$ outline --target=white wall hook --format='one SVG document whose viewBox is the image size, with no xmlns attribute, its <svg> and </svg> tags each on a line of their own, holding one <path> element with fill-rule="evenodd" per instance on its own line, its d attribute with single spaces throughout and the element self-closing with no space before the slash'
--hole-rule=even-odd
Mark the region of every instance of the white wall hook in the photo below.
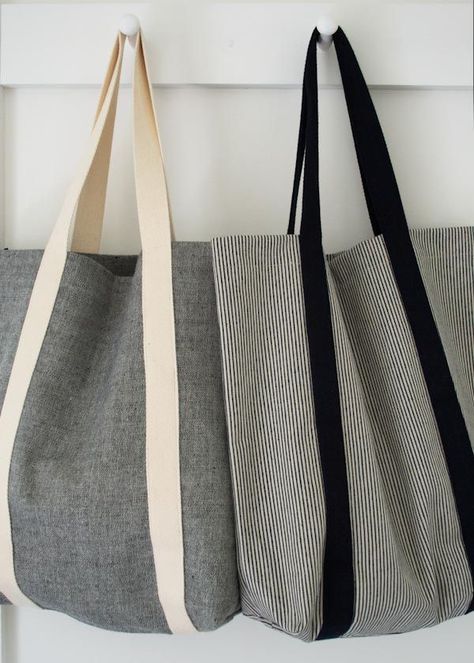
<svg viewBox="0 0 474 663">
<path fill-rule="evenodd" d="M 128 37 L 128 40 L 131 45 L 134 45 L 136 36 L 140 29 L 140 24 L 139 20 L 136 15 L 131 14 L 127 14 L 122 16 L 120 23 L 119 29 L 121 33 Z"/>
<path fill-rule="evenodd" d="M 338 30 L 338 25 L 332 18 L 328 17 L 321 17 L 317 22 L 316 26 L 320 34 L 318 41 L 318 45 L 321 49 L 325 51 L 329 49 L 332 43 L 333 39 L 333 34 Z"/>
</svg>

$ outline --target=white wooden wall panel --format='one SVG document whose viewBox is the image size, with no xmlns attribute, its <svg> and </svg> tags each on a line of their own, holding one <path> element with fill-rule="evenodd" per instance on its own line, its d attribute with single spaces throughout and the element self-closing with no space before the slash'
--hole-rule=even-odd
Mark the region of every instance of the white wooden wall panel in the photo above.
<svg viewBox="0 0 474 663">
<path fill-rule="evenodd" d="M 2 85 L 87 85 L 100 83 L 102 70 L 97 64 L 105 60 L 108 46 L 123 14 L 130 11 L 140 18 L 145 29 L 151 64 L 151 77 L 154 84 L 179 85 L 272 86 L 301 85 L 301 64 L 310 32 L 320 15 L 329 14 L 342 24 L 350 36 L 370 85 L 397 86 L 472 86 L 472 32 L 470 3 L 407 3 L 360 2 L 353 0 L 345 3 L 189 3 L 178 2 L 174 12 L 172 3 L 136 3 L 3 5 L 2 10 L 1 70 L 0 81 Z M 321 84 L 335 84 L 339 80 L 334 64 L 322 71 Z"/>
<path fill-rule="evenodd" d="M 6 663 L 466 663 L 471 662 L 474 642 L 473 620 L 468 617 L 443 624 L 431 629 L 408 634 L 371 638 L 355 638 L 307 644 L 285 636 L 247 618 L 237 617 L 228 625 L 212 633 L 187 636 L 143 635 L 128 635 L 105 632 L 77 623 L 62 615 L 38 614 L 32 609 L 17 610 L 8 643 L 10 657 Z"/>
<path fill-rule="evenodd" d="M 163 141 L 174 217 L 178 239 L 204 240 L 219 233 L 284 233 L 290 199 L 300 97 L 298 90 L 208 90 L 183 88 L 178 90 L 160 89 L 155 94 Z M 414 226 L 470 224 L 474 217 L 474 204 L 471 183 L 474 166 L 471 93 L 467 91 L 399 91 L 375 90 L 373 94 L 391 152 L 410 223 Z M 27 89 L 5 90 L 5 244 L 11 248 L 42 247 L 54 222 L 66 185 L 72 174 L 95 108 L 97 90 Z M 340 250 L 369 235 L 370 228 L 358 174 L 342 90 L 326 89 L 321 92 L 321 186 L 326 250 Z M 128 252 L 138 250 L 133 190 L 130 137 L 130 91 L 124 89 L 118 119 L 117 137 L 114 150 L 103 248 L 108 252 Z"/>
<path fill-rule="evenodd" d="M 95 112 L 97 88 L 120 16 L 128 11 L 140 15 L 147 39 L 178 239 L 206 239 L 220 233 L 284 233 L 288 212 L 296 138 L 304 51 L 311 28 L 321 13 L 331 14 L 345 27 L 367 76 L 391 152 L 409 222 L 412 226 L 474 224 L 474 147 L 472 81 L 472 10 L 470 2 L 406 2 L 266 3 L 225 3 L 207 6 L 197 2 L 114 3 L 16 4 L 1 6 L 0 57 L 0 154 L 0 233 L 10 248 L 43 247 Z M 471 661 L 474 648 L 474 619 L 472 615 L 428 630 L 402 636 L 302 644 L 241 617 L 216 633 L 189 637 L 141 636 L 107 633 L 53 613 L 7 608 L 0 611 L 0 663 L 153 662 L 167 663 L 256 661 L 263 662 L 377 663 Z M 321 56 L 321 181 L 325 247 L 329 251 L 341 250 L 368 236 L 370 231 L 333 50 Z M 135 252 L 138 247 L 132 178 L 130 134 L 130 89 L 123 90 L 118 119 L 103 247 L 106 252 Z"/>
</svg>

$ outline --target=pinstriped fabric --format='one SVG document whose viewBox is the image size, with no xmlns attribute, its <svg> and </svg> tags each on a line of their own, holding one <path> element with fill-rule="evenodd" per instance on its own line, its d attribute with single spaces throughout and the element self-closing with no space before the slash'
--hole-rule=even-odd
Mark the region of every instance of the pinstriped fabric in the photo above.
<svg viewBox="0 0 474 663">
<path fill-rule="evenodd" d="M 448 229 L 433 229 L 428 232 L 418 229 L 412 231 L 412 240 L 433 312 L 444 345 L 447 349 L 447 357 L 472 444 L 474 440 L 474 296 L 473 292 L 474 274 L 474 227 L 456 227 Z"/>
<path fill-rule="evenodd" d="M 231 440 L 231 468 L 235 493 L 235 507 L 239 526 L 237 530 L 242 598 L 244 612 L 305 640 L 315 639 L 321 625 L 321 603 L 320 590 L 325 519 L 321 470 L 313 418 L 312 392 L 304 317 L 304 307 L 299 258 L 298 237 L 275 236 L 226 238 L 216 241 L 214 254 L 223 349 L 223 371 L 228 388 L 226 392 L 226 409 Z"/>
<path fill-rule="evenodd" d="M 346 636 L 402 632 L 428 626 L 465 612 L 472 597 L 473 587 L 441 441 L 414 342 L 395 283 L 382 236 L 327 258 L 327 267 L 349 489 L 355 583 L 354 620 Z M 312 418 L 313 407 L 308 352 L 304 329 L 304 307 L 297 237 L 225 237 L 213 241 L 214 264 L 220 325 L 229 438 L 236 513 L 243 610 L 247 614 L 307 641 L 317 637 L 322 620 L 320 594 L 325 522 L 324 491 Z M 474 291 L 472 266 L 466 266 L 474 245 L 473 229 L 414 230 L 412 239 L 446 351 L 466 420 L 472 415 L 474 362 L 472 336 Z M 289 532 L 297 532 L 301 540 L 298 548 Z"/>
<path fill-rule="evenodd" d="M 351 354 L 359 380 L 358 389 L 348 393 L 347 371 L 339 369 L 339 382 L 343 391 L 346 452 L 351 498 L 356 580 L 356 606 L 354 622 L 348 635 L 365 635 L 404 631 L 429 625 L 466 611 L 470 593 L 470 575 L 464 552 L 456 510 L 436 424 L 415 347 L 391 270 L 383 239 L 379 236 L 329 260 L 332 282 L 330 286 L 333 311 L 340 323 L 333 325 L 338 358 Z M 354 410 L 361 410 L 365 405 L 365 432 L 355 427 Z M 452 568 L 457 570 L 457 583 L 451 578 Z M 361 505 L 360 500 L 368 497 L 370 502 Z"/>
</svg>

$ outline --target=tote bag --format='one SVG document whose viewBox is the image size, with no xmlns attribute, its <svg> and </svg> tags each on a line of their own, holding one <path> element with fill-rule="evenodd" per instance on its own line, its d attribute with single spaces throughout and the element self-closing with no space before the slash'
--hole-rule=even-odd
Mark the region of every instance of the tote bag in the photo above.
<svg viewBox="0 0 474 663">
<path fill-rule="evenodd" d="M 124 43 L 120 34 L 113 51 L 87 153 L 70 188 L 45 250 L 10 250 L 0 253 L 0 490 L 0 589 L 4 601 L 58 610 L 102 628 L 136 632 L 189 632 L 214 628 L 226 622 L 239 608 L 232 501 L 222 390 L 218 326 L 209 243 L 171 243 L 171 229 L 163 163 L 141 38 L 136 40 L 133 90 L 135 178 L 142 252 L 139 257 L 99 255 L 102 214 Z M 68 236 L 77 203 L 72 251 L 68 251 Z"/>
<path fill-rule="evenodd" d="M 316 30 L 310 41 L 305 68 L 301 121 L 289 235 L 225 237 L 212 240 L 224 370 L 224 384 L 236 518 L 242 612 L 303 640 L 396 633 L 429 626 L 473 609 L 474 525 L 474 227 L 454 227 L 409 230 L 379 123 L 360 69 L 342 29 L 337 30 L 334 39 L 374 237 L 336 255 L 323 255 L 318 187 L 318 147 Z M 295 208 L 303 163 L 302 219 L 299 237 L 294 234 Z"/>
</svg>

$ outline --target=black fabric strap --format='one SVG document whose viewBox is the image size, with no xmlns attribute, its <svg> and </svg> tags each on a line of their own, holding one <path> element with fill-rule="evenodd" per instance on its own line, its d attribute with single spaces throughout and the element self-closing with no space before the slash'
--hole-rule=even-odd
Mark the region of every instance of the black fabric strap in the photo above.
<svg viewBox="0 0 474 663">
<path fill-rule="evenodd" d="M 375 231 L 378 226 L 383 234 L 398 287 L 413 334 L 442 441 L 460 521 L 466 552 L 474 582 L 474 455 L 466 426 L 442 344 L 417 262 L 398 189 L 385 142 L 369 92 L 353 51 L 343 31 L 339 29 L 334 38 L 355 144 L 371 221 Z M 474 599 L 468 609 L 474 610 Z"/>
<path fill-rule="evenodd" d="M 343 31 L 340 27 L 333 37 L 337 55 L 367 204 L 374 233 L 383 235 L 398 288 L 413 335 L 439 430 L 458 512 L 466 553 L 474 583 L 474 455 L 465 422 L 456 393 L 446 357 L 417 262 L 396 181 L 384 137 L 367 87 L 353 51 Z M 317 141 L 317 133 L 308 126 L 317 122 L 317 87 L 311 91 L 316 95 L 316 112 L 309 102 L 309 89 L 304 85 L 302 120 L 305 132 L 300 131 L 289 227 L 289 232 L 294 232 L 297 199 L 300 179 L 304 160 L 303 207 L 300 236 L 302 245 L 306 242 L 305 238 L 311 236 L 320 244 L 321 228 L 319 197 L 319 171 L 318 154 L 311 142 Z M 305 78 L 310 74 L 306 69 L 316 68 L 316 49 L 312 48 L 305 70 Z M 313 204 L 305 208 L 305 186 L 313 191 Z M 315 294 L 305 287 L 305 299 L 312 299 Z M 474 597 L 468 610 L 474 610 Z M 308 163 L 308 149 L 313 155 Z"/>
<path fill-rule="evenodd" d="M 307 328 L 316 424 L 324 485 L 326 509 L 326 535 L 323 571 L 323 624 L 318 639 L 334 638 L 343 635 L 349 628 L 353 620 L 354 604 L 354 579 L 352 555 L 352 539 L 349 506 L 349 500 L 340 404 L 325 261 L 321 240 L 320 224 L 308 222 L 319 217 L 319 199 L 317 183 L 318 163 L 318 119 L 316 55 L 318 34 L 314 31 L 309 44 L 305 68 L 300 133 L 300 147 L 297 159 L 297 171 L 301 172 L 304 155 L 305 165 L 302 206 L 305 222 L 300 234 L 300 248 Z M 298 189 L 296 185 L 293 196 L 297 199 Z"/>
</svg>

